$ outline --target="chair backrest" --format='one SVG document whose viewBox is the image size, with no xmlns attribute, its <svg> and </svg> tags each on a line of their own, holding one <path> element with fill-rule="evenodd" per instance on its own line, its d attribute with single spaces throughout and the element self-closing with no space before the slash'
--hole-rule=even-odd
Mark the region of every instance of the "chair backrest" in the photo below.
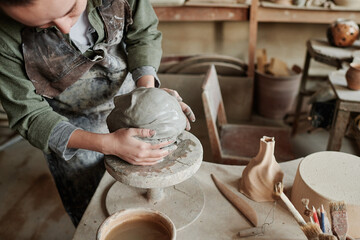
<svg viewBox="0 0 360 240">
<path fill-rule="evenodd" d="M 225 111 L 222 97 L 217 75 L 214 65 L 212 65 L 209 69 L 206 75 L 202 88 L 203 89 L 202 96 L 203 103 L 204 109 L 208 130 L 211 147 L 214 159 L 214 161 L 221 161 L 221 145 L 219 136 L 217 128 L 217 121 L 220 126 L 227 123 L 226 115 Z"/>
</svg>

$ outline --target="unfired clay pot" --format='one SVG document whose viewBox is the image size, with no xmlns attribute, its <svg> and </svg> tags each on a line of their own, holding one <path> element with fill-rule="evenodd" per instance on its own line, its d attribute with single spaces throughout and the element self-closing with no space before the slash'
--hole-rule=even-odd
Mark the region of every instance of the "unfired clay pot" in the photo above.
<svg viewBox="0 0 360 240">
<path fill-rule="evenodd" d="M 359 28 L 355 21 L 343 19 L 338 19 L 330 25 L 327 31 L 327 37 L 330 44 L 334 46 L 341 47 L 347 47 L 352 46 L 354 42 L 358 39 L 359 35 Z"/>
<path fill-rule="evenodd" d="M 278 198 L 274 194 L 274 188 L 275 184 L 282 181 L 284 174 L 281 169 L 275 158 L 274 153 L 275 141 L 273 137 L 264 136 L 264 137 L 260 139 L 260 148 L 258 153 L 249 163 L 244 170 L 241 178 L 239 184 L 239 191 L 251 199 L 258 202 L 274 201 Z"/>
<path fill-rule="evenodd" d="M 138 239 L 159 240 L 176 240 L 176 229 L 174 224 L 168 216 L 156 210 L 145 208 L 131 208 L 129 209 L 125 209 L 117 212 L 108 217 L 100 226 L 97 233 L 97 240 L 115 240 L 119 239 L 126 240 Z"/>
<path fill-rule="evenodd" d="M 347 72 L 346 73 L 346 79 L 348 88 L 352 90 L 360 90 L 360 63 L 351 63 L 349 68 Z"/>
</svg>

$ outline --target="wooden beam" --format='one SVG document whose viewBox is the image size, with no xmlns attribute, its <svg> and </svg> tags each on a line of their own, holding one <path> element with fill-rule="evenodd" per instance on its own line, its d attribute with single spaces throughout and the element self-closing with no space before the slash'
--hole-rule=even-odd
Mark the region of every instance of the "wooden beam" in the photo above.
<svg viewBox="0 0 360 240">
<path fill-rule="evenodd" d="M 252 78 L 255 74 L 255 57 L 257 41 L 258 21 L 259 16 L 258 7 L 259 1 L 257 0 L 252 0 L 252 5 L 250 10 L 249 31 L 249 46 L 248 67 L 248 76 Z"/>
<path fill-rule="evenodd" d="M 180 6 L 182 7 L 153 7 L 160 21 L 220 21 L 248 21 L 249 12 L 249 7 L 210 7 Z"/>
</svg>

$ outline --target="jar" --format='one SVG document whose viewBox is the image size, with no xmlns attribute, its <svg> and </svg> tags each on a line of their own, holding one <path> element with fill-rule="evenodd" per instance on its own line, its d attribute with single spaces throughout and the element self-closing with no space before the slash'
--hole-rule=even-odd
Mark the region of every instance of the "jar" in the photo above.
<svg viewBox="0 0 360 240">
<path fill-rule="evenodd" d="M 352 90 L 360 90 L 360 63 L 351 63 L 349 68 L 346 73 L 346 75 L 347 87 Z"/>
</svg>

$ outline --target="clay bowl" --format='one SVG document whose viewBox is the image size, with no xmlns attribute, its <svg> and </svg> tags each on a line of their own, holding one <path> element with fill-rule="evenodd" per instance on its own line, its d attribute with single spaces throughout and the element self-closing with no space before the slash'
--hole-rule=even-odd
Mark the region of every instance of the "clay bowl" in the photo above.
<svg viewBox="0 0 360 240">
<path fill-rule="evenodd" d="M 346 75 L 347 87 L 352 90 L 360 90 L 360 63 L 351 63 L 349 68 L 346 73 Z"/>
<path fill-rule="evenodd" d="M 110 216 L 102 223 L 97 232 L 97 240 L 115 240 L 119 239 L 126 240 L 130 240 L 134 239 L 141 240 L 176 240 L 176 229 L 174 224 L 168 216 L 158 211 L 146 208 L 132 208 L 118 211 Z"/>
</svg>

